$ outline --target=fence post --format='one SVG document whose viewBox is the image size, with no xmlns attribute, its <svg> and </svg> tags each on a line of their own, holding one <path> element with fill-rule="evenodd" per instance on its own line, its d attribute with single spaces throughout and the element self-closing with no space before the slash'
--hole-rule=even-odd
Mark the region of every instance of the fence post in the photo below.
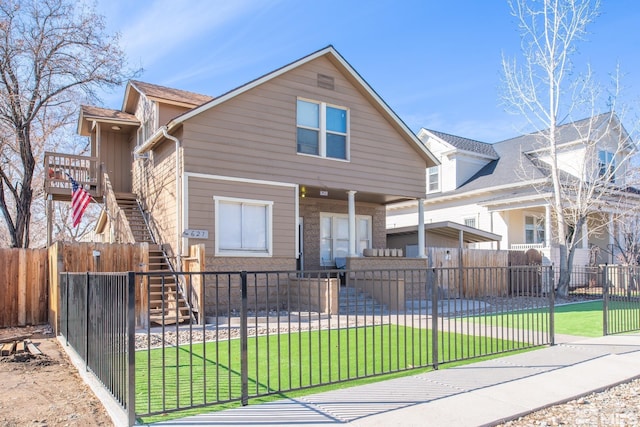
<svg viewBox="0 0 640 427">
<path fill-rule="evenodd" d="M 247 274 L 246 270 L 240 273 L 241 281 L 241 304 L 240 323 L 241 363 L 241 402 L 242 406 L 248 405 L 248 341 L 248 309 Z"/>
<path fill-rule="evenodd" d="M 603 304 L 603 335 L 608 335 L 609 329 L 608 321 L 609 301 L 609 289 L 607 277 L 607 273 L 608 267 L 606 263 L 602 268 L 602 282 Z"/>
<path fill-rule="evenodd" d="M 85 337 L 85 344 L 84 348 L 85 364 L 85 368 L 88 373 L 89 370 L 89 318 L 90 313 L 89 306 L 89 278 L 90 274 L 88 271 L 85 276 Z"/>
<path fill-rule="evenodd" d="M 550 306 L 549 313 L 550 318 L 549 325 L 549 333 L 550 345 L 553 346 L 555 345 L 555 287 L 554 278 L 553 263 L 549 268 L 548 278 L 549 284 L 549 302 Z"/>
<path fill-rule="evenodd" d="M 436 270 L 432 268 L 427 270 L 427 286 L 431 291 L 432 313 L 431 311 L 432 321 L 432 348 L 433 366 L 434 370 L 437 370 L 439 361 L 438 354 L 438 300 L 437 289 Z"/>
<path fill-rule="evenodd" d="M 65 325 L 66 329 L 65 336 L 65 342 L 68 347 L 69 343 L 69 286 L 69 273 L 65 271 L 65 287 L 66 291 L 65 298 Z"/>
<path fill-rule="evenodd" d="M 134 272 L 128 272 L 127 277 L 127 306 L 126 311 L 127 333 L 127 397 L 126 406 L 129 426 L 135 425 L 136 419 L 135 396 L 136 396 L 135 389 L 135 313 L 135 282 L 136 276 Z"/>
</svg>

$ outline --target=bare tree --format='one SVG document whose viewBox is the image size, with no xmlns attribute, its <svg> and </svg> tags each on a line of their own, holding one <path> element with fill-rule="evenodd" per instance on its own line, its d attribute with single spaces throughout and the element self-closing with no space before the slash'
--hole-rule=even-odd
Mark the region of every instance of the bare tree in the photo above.
<svg viewBox="0 0 640 427">
<path fill-rule="evenodd" d="M 118 44 L 118 35 L 106 35 L 103 17 L 97 15 L 91 6 L 71 0 L 0 0 L 0 208 L 13 247 L 29 247 L 33 198 L 42 186 L 38 173 L 46 141 L 56 132 L 70 123 L 78 104 L 83 100 L 97 101 L 96 90 L 121 84 L 125 79 L 125 58 Z"/>
<path fill-rule="evenodd" d="M 572 60 L 579 42 L 584 39 L 588 25 L 598 16 L 599 0 L 509 0 L 511 11 L 518 23 L 522 38 L 523 63 L 503 58 L 504 83 L 504 101 L 510 109 L 524 116 L 539 131 L 537 135 L 544 149 L 538 157 L 548 172 L 549 182 L 547 189 L 550 195 L 549 202 L 552 207 L 552 234 L 559 251 L 559 271 L 558 294 L 568 295 L 573 258 L 581 238 L 580 231 L 591 215 L 619 198 L 621 193 L 615 184 L 615 176 L 632 151 L 631 140 L 622 126 L 615 110 L 615 101 L 618 89 L 618 79 L 614 77 L 613 92 L 607 93 L 595 84 L 591 71 L 588 66 L 583 74 L 576 74 Z M 572 160 L 573 168 L 567 168 L 562 158 L 563 151 L 560 133 L 563 124 L 573 121 L 578 114 L 591 118 L 575 122 L 575 139 L 585 143 L 581 158 Z M 598 148 L 602 143 L 613 144 L 613 158 L 608 158 L 605 165 L 600 164 Z M 598 102 L 604 98 L 606 114 L 598 114 Z M 600 225 L 589 230 L 599 232 Z M 622 135 L 616 141 L 612 135 Z"/>
</svg>

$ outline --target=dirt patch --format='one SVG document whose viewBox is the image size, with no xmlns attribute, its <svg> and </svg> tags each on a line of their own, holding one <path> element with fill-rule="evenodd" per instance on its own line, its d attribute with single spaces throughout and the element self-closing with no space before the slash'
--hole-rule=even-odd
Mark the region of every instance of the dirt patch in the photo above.
<svg viewBox="0 0 640 427">
<path fill-rule="evenodd" d="M 0 339 L 27 335 L 43 354 L 38 356 L 27 353 L 17 354 L 0 358 L 0 427 L 27 426 L 113 426 L 113 423 L 101 403 L 83 381 L 48 327 L 27 327 L 23 328 L 0 328 Z"/>
</svg>

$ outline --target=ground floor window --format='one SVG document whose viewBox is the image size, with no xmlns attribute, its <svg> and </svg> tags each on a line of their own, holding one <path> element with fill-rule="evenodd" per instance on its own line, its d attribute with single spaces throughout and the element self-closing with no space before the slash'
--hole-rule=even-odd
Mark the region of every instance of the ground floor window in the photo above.
<svg viewBox="0 0 640 427">
<path fill-rule="evenodd" d="M 525 244 L 536 244 L 545 242 L 545 221 L 543 217 L 535 216 L 531 215 L 527 215 L 525 218 Z"/>
<path fill-rule="evenodd" d="M 322 266 L 331 266 L 335 265 L 335 259 L 340 258 L 347 257 L 349 249 L 349 234 L 348 215 L 344 214 L 320 213 L 320 253 Z M 372 226 L 372 216 L 356 215 L 356 249 L 358 254 L 361 255 L 365 249 L 371 247 Z"/>
<path fill-rule="evenodd" d="M 214 197 L 215 211 L 215 255 L 240 256 L 270 256 L 272 251 L 272 208 L 273 202 L 269 201 L 253 200 L 222 197 Z"/>
</svg>

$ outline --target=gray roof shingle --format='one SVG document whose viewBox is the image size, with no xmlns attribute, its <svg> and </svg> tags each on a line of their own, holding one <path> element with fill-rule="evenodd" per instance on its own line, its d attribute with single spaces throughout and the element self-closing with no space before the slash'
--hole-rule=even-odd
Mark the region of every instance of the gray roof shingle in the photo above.
<svg viewBox="0 0 640 427">
<path fill-rule="evenodd" d="M 499 157 L 491 144 L 471 139 L 449 134 L 429 129 L 427 130 L 451 145 L 459 149 L 467 151 L 482 154 L 495 158 Z"/>
<path fill-rule="evenodd" d="M 550 130 L 545 130 L 523 135 L 489 145 L 496 154 L 497 159 L 490 162 L 455 190 L 443 193 L 442 196 L 462 193 L 522 182 L 547 178 L 550 173 L 545 163 L 526 153 L 528 153 L 546 146 L 546 136 Z M 613 117 L 610 113 L 599 115 L 562 125 L 556 128 L 557 144 L 569 143 L 585 138 L 595 129 L 600 127 Z M 430 131 L 456 147 L 463 149 L 470 149 L 462 147 L 475 147 L 475 150 L 481 149 L 483 143 L 434 131 Z"/>
</svg>

